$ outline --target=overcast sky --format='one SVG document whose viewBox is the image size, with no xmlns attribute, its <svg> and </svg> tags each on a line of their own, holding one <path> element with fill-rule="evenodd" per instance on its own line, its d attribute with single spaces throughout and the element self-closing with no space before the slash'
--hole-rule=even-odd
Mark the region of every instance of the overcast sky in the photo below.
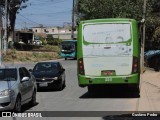
<svg viewBox="0 0 160 120">
<path fill-rule="evenodd" d="M 72 1 L 74 0 L 30 0 L 23 5 L 27 5 L 27 8 L 22 9 L 17 16 L 16 23 L 16 29 L 24 28 L 26 27 L 28 28 L 40 26 L 38 25 L 41 24 L 44 26 L 63 26 L 64 22 L 68 22 L 71 23 L 72 5 Z"/>
</svg>

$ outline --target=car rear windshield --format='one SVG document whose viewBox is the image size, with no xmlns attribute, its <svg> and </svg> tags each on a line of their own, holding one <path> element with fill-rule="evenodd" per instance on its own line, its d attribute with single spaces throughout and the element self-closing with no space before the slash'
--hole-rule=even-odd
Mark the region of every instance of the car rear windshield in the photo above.
<svg viewBox="0 0 160 120">
<path fill-rule="evenodd" d="M 15 81 L 17 80 L 17 70 L 15 69 L 0 69 L 0 81 L 4 80 L 8 80 Z"/>
<path fill-rule="evenodd" d="M 60 68 L 59 67 L 57 63 L 39 63 L 34 67 L 33 71 L 36 72 L 49 72 L 56 71 Z"/>
</svg>

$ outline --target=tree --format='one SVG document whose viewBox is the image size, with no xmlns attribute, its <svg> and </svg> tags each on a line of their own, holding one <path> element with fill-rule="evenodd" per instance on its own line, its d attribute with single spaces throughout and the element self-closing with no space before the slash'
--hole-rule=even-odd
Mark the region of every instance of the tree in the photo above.
<svg viewBox="0 0 160 120">
<path fill-rule="evenodd" d="M 77 0 L 76 3 L 76 10 L 75 10 L 77 17 L 77 21 L 90 19 L 109 18 L 132 18 L 138 20 L 136 21 L 140 21 L 142 20 L 143 12 L 143 4 L 144 0 L 98 0 L 100 1 L 94 0 Z M 151 41 L 156 41 L 157 43 L 158 39 L 160 44 L 160 35 L 160 1 L 158 0 L 147 0 L 147 4 L 146 9 L 147 10 L 145 14 L 146 18 L 145 22 L 146 28 L 146 43 L 149 44 L 145 46 L 148 46 L 153 47 L 153 42 Z"/>
<path fill-rule="evenodd" d="M 14 32 L 16 17 L 17 13 L 19 13 L 19 10 L 23 10 L 21 9 L 28 7 L 25 5 L 24 7 L 23 3 L 27 2 L 29 0 L 8 0 L 8 9 L 9 23 L 8 31 L 10 36 L 11 36 L 11 37 L 13 41 L 14 36 Z M 4 9 L 5 6 L 5 0 L 1 0 L 0 3 Z"/>
<path fill-rule="evenodd" d="M 137 20 L 141 20 L 142 19 L 143 9 L 143 0 L 99 0 L 97 3 L 97 0 L 77 0 L 77 7 L 76 11 L 78 20 L 94 19 L 103 18 L 133 18 Z M 151 6 L 151 1 L 148 1 L 147 4 L 147 15 L 149 15 L 150 14 L 152 9 Z"/>
</svg>

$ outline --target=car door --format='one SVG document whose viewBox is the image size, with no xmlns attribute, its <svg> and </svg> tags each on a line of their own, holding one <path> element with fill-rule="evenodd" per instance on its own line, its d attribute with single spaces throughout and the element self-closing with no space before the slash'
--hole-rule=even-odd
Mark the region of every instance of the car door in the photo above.
<svg viewBox="0 0 160 120">
<path fill-rule="evenodd" d="M 28 70 L 24 67 L 23 68 L 23 72 L 24 70 L 25 77 L 29 77 L 29 79 L 30 80 L 26 81 L 27 89 L 27 99 L 30 99 L 32 96 L 34 88 L 34 84 L 30 74 Z"/>
<path fill-rule="evenodd" d="M 23 102 L 27 99 L 28 87 L 27 82 L 26 81 L 22 82 L 23 77 L 25 77 L 25 72 L 24 74 L 23 68 L 19 68 L 20 84 L 21 83 L 20 87 L 21 97 L 22 102 Z"/>
</svg>

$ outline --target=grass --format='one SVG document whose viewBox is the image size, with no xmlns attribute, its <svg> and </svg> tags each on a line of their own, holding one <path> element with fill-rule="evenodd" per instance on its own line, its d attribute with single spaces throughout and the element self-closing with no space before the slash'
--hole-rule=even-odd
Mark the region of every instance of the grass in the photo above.
<svg viewBox="0 0 160 120">
<path fill-rule="evenodd" d="M 60 58 L 59 54 L 58 54 L 60 50 L 58 46 L 52 46 L 46 45 L 42 47 L 38 50 L 32 51 L 18 51 L 14 49 L 12 49 L 8 50 L 7 54 L 4 54 L 3 50 L 2 53 L 2 62 L 14 62 L 12 61 L 17 62 L 36 62 L 40 61 L 53 60 Z"/>
<path fill-rule="evenodd" d="M 60 50 L 59 46 L 47 45 L 45 45 L 43 46 L 38 49 L 34 49 L 34 50 L 38 51 L 36 50 L 41 51 L 55 52 L 60 52 Z"/>
</svg>

